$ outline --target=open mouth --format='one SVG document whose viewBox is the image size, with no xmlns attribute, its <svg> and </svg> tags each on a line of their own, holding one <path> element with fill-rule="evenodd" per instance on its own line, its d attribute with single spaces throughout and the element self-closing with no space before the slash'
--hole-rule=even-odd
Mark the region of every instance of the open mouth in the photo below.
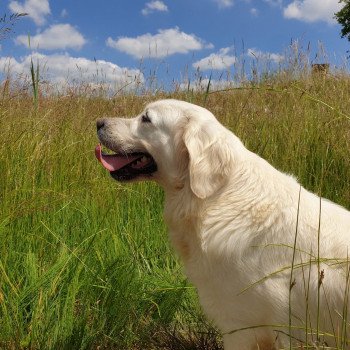
<svg viewBox="0 0 350 350">
<path fill-rule="evenodd" d="M 118 181 L 128 181 L 140 177 L 151 177 L 153 173 L 157 171 L 157 166 L 152 156 L 146 153 L 139 152 L 135 152 L 124 154 L 106 154 L 102 152 L 102 148 L 101 144 L 98 144 L 95 149 L 95 155 L 98 160 L 110 173 L 112 177 Z"/>
</svg>

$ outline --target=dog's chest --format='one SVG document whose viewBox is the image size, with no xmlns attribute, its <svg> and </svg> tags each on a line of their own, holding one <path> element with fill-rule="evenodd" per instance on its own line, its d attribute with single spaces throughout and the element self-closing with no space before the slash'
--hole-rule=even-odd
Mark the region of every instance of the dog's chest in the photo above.
<svg viewBox="0 0 350 350">
<path fill-rule="evenodd" d="M 173 246 L 180 255 L 184 264 L 185 273 L 189 280 L 196 288 L 204 311 L 219 327 L 234 327 L 233 318 L 235 310 L 239 309 L 240 297 L 237 297 L 242 289 L 242 286 L 249 282 L 241 280 L 244 278 L 235 264 L 222 255 L 212 254 L 211 246 L 208 248 L 205 243 L 201 241 L 199 237 L 190 232 L 175 230 L 170 230 L 170 236 Z"/>
</svg>

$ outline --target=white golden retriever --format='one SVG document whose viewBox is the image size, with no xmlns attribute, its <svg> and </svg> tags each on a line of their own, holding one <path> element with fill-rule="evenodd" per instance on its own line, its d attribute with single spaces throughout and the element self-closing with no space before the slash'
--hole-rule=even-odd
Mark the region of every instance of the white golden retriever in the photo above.
<svg viewBox="0 0 350 350">
<path fill-rule="evenodd" d="M 153 179 L 165 189 L 165 218 L 173 245 L 183 260 L 188 278 L 197 287 L 201 304 L 205 312 L 222 332 L 225 350 L 279 349 L 289 345 L 290 338 L 296 345 L 306 341 L 317 349 L 319 343 L 346 347 L 345 342 L 348 312 L 347 307 L 348 248 L 350 241 L 350 212 L 345 209 L 302 188 L 294 178 L 277 170 L 260 157 L 246 149 L 238 138 L 218 122 L 212 113 L 201 107 L 179 100 L 161 100 L 148 105 L 141 114 L 132 119 L 110 118 L 97 120 L 98 136 L 101 144 L 117 153 L 113 155 L 102 154 L 100 145 L 95 149 L 97 158 L 111 173 L 112 177 L 119 181 Z"/>
</svg>

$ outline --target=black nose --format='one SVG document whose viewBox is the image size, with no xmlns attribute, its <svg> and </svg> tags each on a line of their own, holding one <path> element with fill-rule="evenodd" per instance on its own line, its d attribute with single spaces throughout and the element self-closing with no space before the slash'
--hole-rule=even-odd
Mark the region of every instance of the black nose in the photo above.
<svg viewBox="0 0 350 350">
<path fill-rule="evenodd" d="M 104 127 L 105 123 L 104 119 L 98 119 L 96 123 L 97 131 Z"/>
</svg>

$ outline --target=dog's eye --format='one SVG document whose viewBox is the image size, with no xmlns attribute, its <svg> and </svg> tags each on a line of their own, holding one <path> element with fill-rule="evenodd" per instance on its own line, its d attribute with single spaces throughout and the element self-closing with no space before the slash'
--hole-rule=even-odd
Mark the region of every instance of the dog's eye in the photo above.
<svg viewBox="0 0 350 350">
<path fill-rule="evenodd" d="M 147 114 L 143 115 L 142 115 L 141 119 L 143 123 L 151 123 L 151 120 Z"/>
</svg>

